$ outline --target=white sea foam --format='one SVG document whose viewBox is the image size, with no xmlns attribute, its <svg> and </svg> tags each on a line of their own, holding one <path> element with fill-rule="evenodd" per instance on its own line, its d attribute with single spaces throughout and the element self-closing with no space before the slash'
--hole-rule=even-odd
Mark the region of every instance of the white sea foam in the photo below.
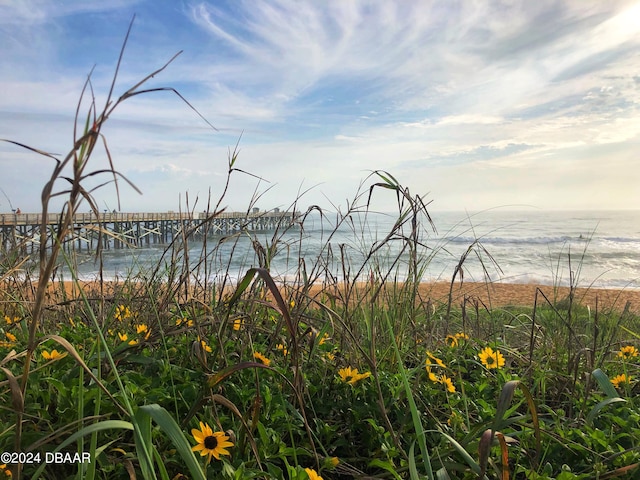
<svg viewBox="0 0 640 480">
<path fill-rule="evenodd" d="M 464 263 L 464 280 L 486 281 L 485 268 L 491 281 L 567 285 L 572 281 L 580 286 L 591 285 L 606 288 L 640 288 L 640 211 L 594 212 L 548 212 L 532 210 L 519 212 L 494 210 L 471 215 L 459 212 L 433 213 L 436 234 L 425 221 L 422 240 L 418 253 L 424 267 L 422 280 L 450 280 L 458 262 L 471 244 L 477 244 Z M 271 260 L 271 270 L 274 276 L 294 281 L 301 258 L 309 275 L 316 273 L 320 264 L 335 278 L 343 280 L 345 270 L 352 276 L 360 270 L 370 251 L 386 237 L 396 220 L 393 215 L 354 215 L 351 223 L 343 225 L 329 238 L 333 228 L 328 221 L 320 221 L 318 216 L 309 216 L 302 230 L 290 231 L 279 239 L 277 252 Z M 223 243 L 214 251 L 215 240 L 208 243 L 208 274 L 211 279 L 226 278 L 236 282 L 251 266 L 258 266 L 258 259 L 252 246 L 252 238 L 265 246 L 273 244 L 272 233 L 254 233 L 239 236 L 236 241 Z M 169 259 L 162 259 L 163 246 L 128 250 L 105 250 L 103 257 L 103 275 L 105 279 L 116 279 L 150 271 Z M 409 260 L 408 252 L 401 253 L 406 243 L 397 235 L 375 253 L 372 260 L 362 268 L 361 279 L 366 280 L 370 271 L 379 267 L 384 274 L 393 268 L 392 279 L 401 280 L 406 278 Z M 82 277 L 96 278 L 98 268 L 88 256 L 78 269 Z M 188 252 L 192 263 L 202 258 L 202 243 L 192 241 Z"/>
</svg>

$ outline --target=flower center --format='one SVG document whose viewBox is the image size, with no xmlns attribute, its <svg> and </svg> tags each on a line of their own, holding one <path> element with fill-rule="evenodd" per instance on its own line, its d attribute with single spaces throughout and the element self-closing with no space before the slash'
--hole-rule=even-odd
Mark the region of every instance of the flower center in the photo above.
<svg viewBox="0 0 640 480">
<path fill-rule="evenodd" d="M 217 437 L 213 436 L 207 436 L 204 440 L 204 446 L 209 450 L 213 450 L 217 447 L 218 443 Z"/>
<path fill-rule="evenodd" d="M 495 360 L 494 357 L 491 356 L 487 358 L 487 364 L 492 365 L 490 364 L 494 364 Z"/>
</svg>

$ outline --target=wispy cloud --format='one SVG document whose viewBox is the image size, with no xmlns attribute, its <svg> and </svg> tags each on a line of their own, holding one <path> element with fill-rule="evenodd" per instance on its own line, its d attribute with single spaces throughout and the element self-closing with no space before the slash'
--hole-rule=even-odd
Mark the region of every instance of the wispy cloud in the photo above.
<svg viewBox="0 0 640 480">
<path fill-rule="evenodd" d="M 99 102 L 103 103 L 126 27 L 134 12 L 137 17 L 116 87 L 119 93 L 167 61 L 178 49 L 185 52 L 149 86 L 174 86 L 220 131 L 216 134 L 174 94 L 164 92 L 133 100 L 117 111 L 105 132 L 115 156 L 124 160 L 123 171 L 168 204 L 184 189 L 207 191 L 226 170 L 227 149 L 242 135 L 240 160 L 244 169 L 274 182 L 273 201 L 279 204 L 302 183 L 323 185 L 310 194 L 309 201 L 322 202 L 325 195 L 345 200 L 368 171 L 381 168 L 393 171 L 415 191 L 431 191 L 443 208 L 481 207 L 508 203 L 515 195 L 544 207 L 591 208 L 594 189 L 611 189 L 606 205 L 619 209 L 631 201 L 638 204 L 637 174 L 630 173 L 640 135 L 640 24 L 640 4 L 636 1 L 541 0 L 534 2 L 386 2 L 354 1 L 302 2 L 287 0 L 220 2 L 191 0 L 183 3 L 124 0 L 101 2 L 0 2 L 0 42 L 10 46 L 0 53 L 0 134 L 61 153 L 69 148 L 71 121 L 86 74 L 96 64 L 92 81 Z M 16 178 L 12 164 L 24 154 L 0 145 L 0 164 L 4 178 Z M 249 177 L 238 180 L 245 192 L 252 190 Z M 594 173 L 605 161 L 609 167 L 606 175 Z"/>
</svg>

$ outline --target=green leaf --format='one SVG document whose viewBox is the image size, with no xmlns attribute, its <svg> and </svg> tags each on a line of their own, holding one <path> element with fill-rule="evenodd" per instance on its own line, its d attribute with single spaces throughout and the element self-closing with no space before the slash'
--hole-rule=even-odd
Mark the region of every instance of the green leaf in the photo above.
<svg viewBox="0 0 640 480">
<path fill-rule="evenodd" d="M 400 476 L 396 471 L 393 465 L 389 462 L 378 459 L 375 459 L 369 462 L 369 466 L 381 468 L 390 473 L 398 480 L 403 480 Z"/>
</svg>

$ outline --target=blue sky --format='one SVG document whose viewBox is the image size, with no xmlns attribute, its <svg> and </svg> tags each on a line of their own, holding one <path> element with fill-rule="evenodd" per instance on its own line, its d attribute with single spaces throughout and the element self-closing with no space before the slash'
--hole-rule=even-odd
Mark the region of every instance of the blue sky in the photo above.
<svg viewBox="0 0 640 480">
<path fill-rule="evenodd" d="M 125 102 L 116 110 L 103 131 L 117 169 L 144 192 L 140 195 L 121 183 L 122 211 L 156 211 L 185 209 L 187 193 L 191 207 L 204 208 L 210 190 L 216 199 L 225 183 L 228 153 L 240 139 L 237 167 L 252 174 L 234 173 L 224 204 L 233 210 L 245 210 L 254 196 L 260 208 L 287 207 L 304 191 L 298 206 L 347 207 L 372 170 L 390 171 L 413 194 L 426 194 L 434 210 L 474 210 L 518 204 L 547 209 L 619 209 L 640 207 L 640 1 L 539 0 L 485 1 L 210 1 L 110 0 L 96 1 L 0 0 L 0 136 L 63 156 L 72 144 L 73 118 L 82 85 L 93 66 L 92 84 L 100 106 L 105 100 L 121 44 L 132 16 L 137 15 L 116 86 L 117 95 L 162 65 L 178 51 L 184 51 L 167 69 L 148 83 L 147 87 L 174 87 L 219 130 L 215 132 L 173 93 L 155 93 Z M 39 194 L 53 166 L 51 160 L 0 142 L 0 210 L 39 211 Z M 117 208 L 115 189 L 109 185 L 94 193 L 101 208 Z M 375 208 L 392 210 L 395 197 L 382 189 L 374 195 Z M 102 149 L 93 160 L 96 169 L 108 166 Z"/>
</svg>

